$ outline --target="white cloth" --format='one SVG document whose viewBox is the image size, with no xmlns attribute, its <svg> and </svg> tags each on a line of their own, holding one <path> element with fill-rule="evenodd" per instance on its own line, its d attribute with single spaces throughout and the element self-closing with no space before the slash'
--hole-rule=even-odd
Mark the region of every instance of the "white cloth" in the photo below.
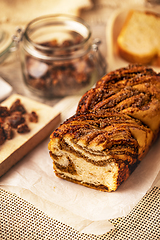
<svg viewBox="0 0 160 240">
<path fill-rule="evenodd" d="M 1 101 L 8 97 L 11 93 L 13 89 L 11 86 L 12 85 L 10 85 L 0 77 L 0 101 Z"/>
</svg>

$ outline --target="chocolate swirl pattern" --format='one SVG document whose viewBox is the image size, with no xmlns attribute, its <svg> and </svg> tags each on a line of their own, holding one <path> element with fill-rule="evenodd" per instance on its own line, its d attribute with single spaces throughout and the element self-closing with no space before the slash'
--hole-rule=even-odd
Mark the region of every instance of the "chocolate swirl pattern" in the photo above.
<svg viewBox="0 0 160 240">
<path fill-rule="evenodd" d="M 98 81 L 96 87 L 88 91 L 81 99 L 78 105 L 76 114 L 67 120 L 56 129 L 50 136 L 50 141 L 48 146 L 53 163 L 53 167 L 57 176 L 64 179 L 92 188 L 107 192 L 115 191 L 121 183 L 125 181 L 129 176 L 148 151 L 152 143 L 156 138 L 158 134 L 160 126 L 160 77 L 152 69 L 139 65 L 131 65 L 127 68 L 123 68 L 115 71 L 108 74 Z"/>
<path fill-rule="evenodd" d="M 80 114 L 90 111 L 104 110 L 112 112 L 116 112 L 126 114 L 133 117 L 138 119 L 148 126 L 156 133 L 158 133 L 160 124 L 160 75 L 155 72 L 151 69 L 144 66 L 138 65 L 129 65 L 129 67 L 120 69 L 110 73 L 105 76 L 97 82 L 96 88 L 90 90 L 82 97 L 80 101 L 77 109 L 77 113 Z"/>
</svg>

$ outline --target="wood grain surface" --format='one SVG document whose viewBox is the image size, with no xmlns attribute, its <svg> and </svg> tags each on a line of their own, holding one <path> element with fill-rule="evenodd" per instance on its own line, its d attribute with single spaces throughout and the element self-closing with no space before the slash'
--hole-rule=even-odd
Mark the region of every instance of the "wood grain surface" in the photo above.
<svg viewBox="0 0 160 240">
<path fill-rule="evenodd" d="M 13 94 L 0 105 L 10 107 L 13 102 L 17 99 L 20 99 L 22 104 L 24 105 L 28 113 L 32 111 L 36 112 L 38 116 L 38 123 L 27 122 L 30 129 L 30 132 L 21 134 L 18 134 L 15 130 L 14 133 L 14 137 L 10 140 L 6 140 L 5 143 L 0 146 L 0 177 L 4 174 L 14 165 L 20 160 L 30 151 L 36 146 L 43 140 L 51 134 L 55 127 L 59 124 L 60 120 L 60 114 L 57 110 L 52 107 L 46 105 L 35 101 L 23 96 L 17 94 Z"/>
</svg>

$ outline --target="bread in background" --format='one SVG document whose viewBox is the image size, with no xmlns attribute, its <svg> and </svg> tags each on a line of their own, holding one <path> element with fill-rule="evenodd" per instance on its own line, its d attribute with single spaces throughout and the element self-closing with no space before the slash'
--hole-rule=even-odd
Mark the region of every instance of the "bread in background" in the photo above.
<svg viewBox="0 0 160 240">
<path fill-rule="evenodd" d="M 128 15 L 120 32 L 117 39 L 118 50 L 119 54 L 121 57 L 129 62 L 134 63 L 148 64 L 150 63 L 154 65 L 160 65 L 160 30 L 159 32 L 160 26 L 160 15 L 156 14 L 157 13 L 150 12 L 144 11 L 146 12 L 135 10 L 131 10 L 128 14 Z"/>
</svg>

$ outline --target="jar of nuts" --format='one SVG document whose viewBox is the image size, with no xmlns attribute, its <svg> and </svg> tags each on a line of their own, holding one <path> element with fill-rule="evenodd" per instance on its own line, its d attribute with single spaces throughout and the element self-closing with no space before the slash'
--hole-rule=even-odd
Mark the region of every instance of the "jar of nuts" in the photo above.
<svg viewBox="0 0 160 240">
<path fill-rule="evenodd" d="M 90 27 L 81 19 L 76 17 L 65 15 L 49 15 L 35 19 L 29 23 L 24 32 L 21 47 L 21 56 L 22 70 L 25 82 L 29 89 L 39 96 L 52 98 L 53 97 L 63 97 L 68 95 L 81 94 L 83 93 L 93 86 L 96 81 L 106 72 L 106 64 L 98 48 L 99 41 L 93 40 L 92 39 Z"/>
</svg>

